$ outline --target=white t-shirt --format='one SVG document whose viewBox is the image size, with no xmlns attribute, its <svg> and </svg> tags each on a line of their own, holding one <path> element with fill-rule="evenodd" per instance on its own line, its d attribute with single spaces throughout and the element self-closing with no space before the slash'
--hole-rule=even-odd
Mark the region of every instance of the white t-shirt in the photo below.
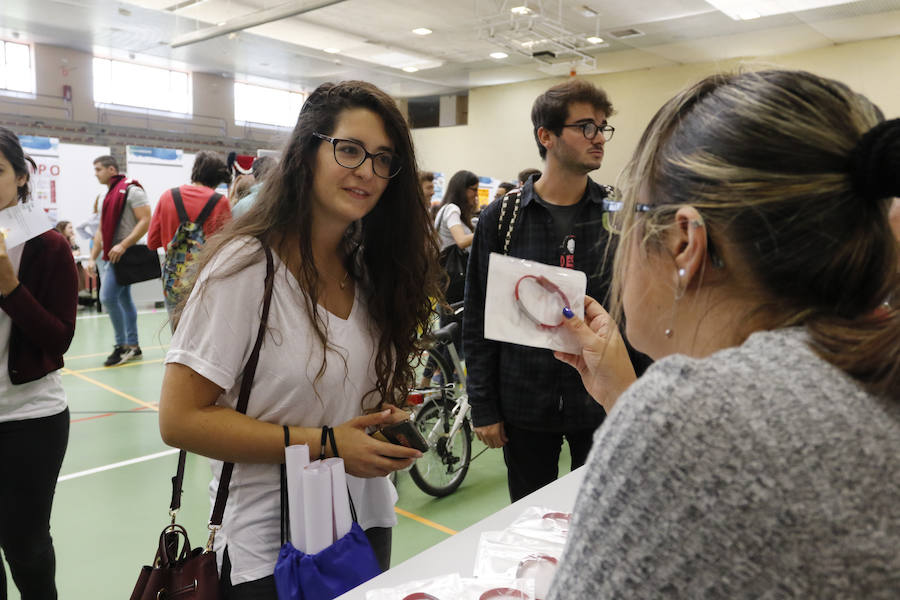
<svg viewBox="0 0 900 600">
<path fill-rule="evenodd" d="M 362 396 L 375 385 L 374 359 L 377 349 L 375 332 L 359 292 L 346 322 L 318 306 L 319 313 L 326 323 L 328 339 L 335 349 L 329 350 L 326 371 L 313 386 L 324 354 L 306 313 L 305 296 L 294 278 L 275 254 L 274 284 L 267 332 L 262 345 L 246 414 L 262 421 L 285 425 L 308 427 L 336 426 L 362 414 Z M 254 345 L 260 321 L 266 266 L 259 242 L 247 237 L 227 244 L 201 273 L 172 340 L 165 362 L 184 364 L 227 391 L 216 403 L 236 408 L 243 370 Z M 280 546 L 280 472 L 277 464 L 235 464 L 234 468 L 222 529 L 216 536 L 216 550 L 221 550 L 227 543 L 232 569 L 231 579 L 234 585 L 272 575 Z M 393 508 L 398 496 L 387 477 L 365 479 L 348 476 L 348 483 L 361 528 L 393 527 L 397 521 Z M 211 459 L 213 478 L 210 484 L 211 503 L 215 499 L 222 462 Z M 252 253 L 259 253 L 254 263 L 229 275 L 236 263 L 243 263 Z M 368 396 L 367 407 L 376 402 Z M 346 366 L 338 351 L 346 358 Z"/>
<path fill-rule="evenodd" d="M 450 230 L 454 225 L 461 225 L 466 229 L 468 233 L 472 233 L 472 228 L 468 225 L 462 222 L 461 215 L 461 209 L 456 204 L 447 204 L 439 210 L 435 218 L 434 224 L 439 236 L 440 244 L 440 249 L 442 250 L 456 243 L 456 242 Z"/>
<path fill-rule="evenodd" d="M 65 410 L 67 403 L 59 370 L 54 371 L 34 381 L 14 386 L 10 379 L 8 367 L 10 340 L 12 329 L 12 320 L 5 311 L 0 310 L 0 422 L 5 422 L 46 417 L 56 415 Z M 24 245 L 20 245 L 8 250 L 10 260 L 16 273 L 19 271 Z"/>
</svg>

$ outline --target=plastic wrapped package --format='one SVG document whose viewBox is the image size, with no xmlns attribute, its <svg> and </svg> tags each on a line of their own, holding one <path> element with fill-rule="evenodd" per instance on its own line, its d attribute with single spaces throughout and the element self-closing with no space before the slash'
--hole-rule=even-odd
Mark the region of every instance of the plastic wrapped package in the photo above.
<svg viewBox="0 0 900 600">
<path fill-rule="evenodd" d="M 481 535 L 475 561 L 475 576 L 480 579 L 489 579 L 532 578 L 535 583 L 535 599 L 540 600 L 545 598 L 565 544 L 522 535 L 506 530 L 497 532 L 486 532 Z"/>
<path fill-rule="evenodd" d="M 457 574 L 452 574 L 430 579 L 414 581 L 395 587 L 369 591 L 366 595 L 366 600 L 504 600 L 508 599 L 535 600 L 534 580 L 519 579 L 491 578 L 484 579 L 462 578 Z"/>
<path fill-rule="evenodd" d="M 519 516 L 505 531 L 525 537 L 533 538 L 564 546 L 568 535 L 571 514 L 542 507 L 530 507 Z"/>
<path fill-rule="evenodd" d="M 587 277 L 584 272 L 492 253 L 489 261 L 484 313 L 484 337 L 487 339 L 573 353 L 581 352 L 581 346 L 574 334 L 563 326 L 562 307 L 568 307 L 578 316 L 583 318 Z"/>
</svg>

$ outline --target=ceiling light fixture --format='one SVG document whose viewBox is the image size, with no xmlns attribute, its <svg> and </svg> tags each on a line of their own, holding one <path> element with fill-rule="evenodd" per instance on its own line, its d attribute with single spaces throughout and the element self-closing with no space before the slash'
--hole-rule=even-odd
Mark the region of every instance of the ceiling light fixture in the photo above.
<svg viewBox="0 0 900 600">
<path fill-rule="evenodd" d="M 508 54 L 504 52 L 501 52 L 497 51 L 499 52 L 494 52 L 490 53 L 489 57 L 496 59 L 504 59 L 508 57 Z"/>
<path fill-rule="evenodd" d="M 170 42 L 170 47 L 177 48 L 225 35 L 229 33 L 288 18 L 344 2 L 346 0 L 318 0 L 300 7 L 294 2 L 290 2 L 271 8 L 229 19 L 225 25 L 210 27 L 194 31 L 177 36 Z"/>
<path fill-rule="evenodd" d="M 418 71 L 419 70 L 417 67 L 411 66 L 407 66 L 402 68 L 403 71 L 409 73 L 413 73 Z"/>
<path fill-rule="evenodd" d="M 531 9 L 524 5 L 520 6 L 517 6 L 510 9 L 512 13 L 521 16 L 527 15 L 533 12 Z"/>
<path fill-rule="evenodd" d="M 412 30 L 412 33 L 417 34 L 415 35 L 425 36 L 430 34 L 434 32 L 430 29 L 424 27 L 420 27 Z"/>
<path fill-rule="evenodd" d="M 748 20 L 773 15 L 798 12 L 808 10 L 838 5 L 849 4 L 851 0 L 791 0 L 776 2 L 769 0 L 706 0 L 708 4 L 721 11 L 734 20 Z"/>
<path fill-rule="evenodd" d="M 591 36 L 586 38 L 587 42 L 594 45 L 598 45 L 604 43 L 604 39 L 596 36 Z"/>
<path fill-rule="evenodd" d="M 184 0 L 177 3 L 162 10 L 166 11 L 175 12 L 201 4 L 209 0 Z"/>
</svg>

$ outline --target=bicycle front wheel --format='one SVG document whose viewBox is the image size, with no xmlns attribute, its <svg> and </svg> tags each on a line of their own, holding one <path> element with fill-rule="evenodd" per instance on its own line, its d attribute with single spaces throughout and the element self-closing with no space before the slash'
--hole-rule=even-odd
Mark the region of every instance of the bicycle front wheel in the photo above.
<svg viewBox="0 0 900 600">
<path fill-rule="evenodd" d="M 423 492 L 436 497 L 443 497 L 452 493 L 460 486 L 468 471 L 471 455 L 472 430 L 468 418 L 464 419 L 458 431 L 450 439 L 449 430 L 454 422 L 449 409 L 436 402 L 430 402 L 421 409 L 415 420 L 416 426 L 425 438 L 437 427 L 438 436 L 431 448 L 418 459 L 410 469 L 410 474 L 414 482 Z"/>
</svg>

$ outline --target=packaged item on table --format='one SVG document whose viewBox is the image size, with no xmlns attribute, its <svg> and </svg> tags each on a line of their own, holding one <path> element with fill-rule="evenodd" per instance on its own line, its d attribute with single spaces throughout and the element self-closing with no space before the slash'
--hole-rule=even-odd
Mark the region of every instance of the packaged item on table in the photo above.
<svg viewBox="0 0 900 600">
<path fill-rule="evenodd" d="M 457 573 L 432 578 L 413 581 L 391 588 L 386 588 L 371 590 L 366 593 L 366 600 L 441 600 L 461 597 L 462 591 L 461 576 Z"/>
<path fill-rule="evenodd" d="M 481 535 L 475 561 L 475 574 L 478 579 L 507 578 L 516 578 L 533 579 L 535 583 L 536 600 L 544 599 L 557 567 L 558 562 L 563 550 L 564 544 L 532 537 L 528 537 L 507 530 L 498 532 L 486 532 Z"/>
<path fill-rule="evenodd" d="M 564 545 L 568 534 L 571 514 L 544 507 L 531 507 L 524 511 L 505 531 L 523 536 L 547 541 L 556 544 Z"/>
<path fill-rule="evenodd" d="M 396 587 L 368 591 L 365 600 L 503 600 L 507 599 L 526 600 L 536 600 L 534 581 L 529 579 L 503 578 L 462 578 L 456 573 L 435 578 L 410 582 Z"/>
<path fill-rule="evenodd" d="M 466 600 L 536 600 L 535 589 L 535 582 L 530 579 L 517 578 L 513 579 L 497 578 L 465 578 L 461 579 L 462 587 L 462 594 L 460 598 Z"/>
</svg>

